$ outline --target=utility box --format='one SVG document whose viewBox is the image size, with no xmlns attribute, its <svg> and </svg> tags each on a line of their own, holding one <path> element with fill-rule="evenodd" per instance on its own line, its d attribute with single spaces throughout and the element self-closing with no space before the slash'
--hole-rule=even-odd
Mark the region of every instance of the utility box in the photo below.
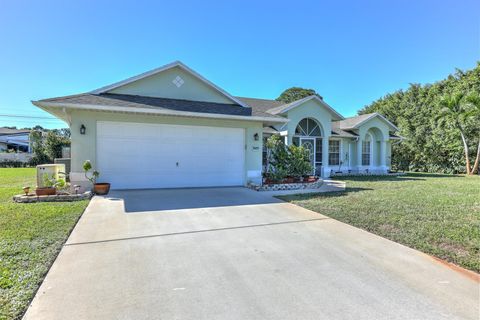
<svg viewBox="0 0 480 320">
<path fill-rule="evenodd" d="M 57 181 L 60 177 L 61 178 L 65 179 L 66 172 L 65 171 L 65 164 L 61 163 L 63 164 L 50 164 L 38 165 L 36 166 L 37 172 L 37 187 L 45 187 L 44 184 L 44 174 L 48 174 L 49 178 L 55 178 Z"/>
<path fill-rule="evenodd" d="M 63 171 L 67 174 L 67 180 L 69 180 L 69 176 L 68 176 L 71 170 L 71 159 L 69 158 L 55 158 L 54 161 L 55 164 L 64 164 L 65 166 L 65 170 L 67 171 Z"/>
</svg>

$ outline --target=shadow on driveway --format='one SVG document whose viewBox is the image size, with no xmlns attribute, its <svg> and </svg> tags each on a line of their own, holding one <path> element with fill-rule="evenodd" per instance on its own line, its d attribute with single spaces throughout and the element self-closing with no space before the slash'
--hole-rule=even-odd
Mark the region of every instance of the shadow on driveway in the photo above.
<svg viewBox="0 0 480 320">
<path fill-rule="evenodd" d="M 124 212 L 129 213 L 155 211 L 174 210 L 204 208 L 221 207 L 264 204 L 279 203 L 282 201 L 265 194 L 241 187 L 232 187 L 230 188 L 202 188 L 180 189 L 164 189 L 132 190 L 124 191 L 122 190 L 112 191 L 110 195 L 110 200 L 123 200 L 124 204 Z"/>
</svg>

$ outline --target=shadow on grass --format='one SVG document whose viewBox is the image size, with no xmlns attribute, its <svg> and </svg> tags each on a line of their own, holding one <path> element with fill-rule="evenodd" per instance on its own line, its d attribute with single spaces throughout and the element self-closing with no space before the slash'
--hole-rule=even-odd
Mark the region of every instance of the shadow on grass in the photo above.
<svg viewBox="0 0 480 320">
<path fill-rule="evenodd" d="M 347 181 L 387 181 L 385 182 L 392 181 L 400 182 L 409 181 L 424 181 L 425 179 L 420 176 L 421 175 L 414 177 L 410 175 L 398 176 L 385 176 L 377 175 L 379 176 L 371 175 L 369 176 L 347 176 L 333 177 L 332 179 L 336 180 Z"/>
<path fill-rule="evenodd" d="M 463 175 L 446 174 L 434 173 L 410 172 L 405 173 L 405 175 L 401 175 L 397 176 L 393 175 L 384 176 L 380 175 L 376 176 L 375 175 L 357 176 L 344 176 L 332 177 L 336 180 L 349 181 L 355 181 L 380 182 L 384 181 L 386 182 L 393 181 L 397 182 L 414 181 L 424 181 L 428 178 L 465 178 L 465 176 Z"/>
<path fill-rule="evenodd" d="M 435 178 L 463 178 L 466 176 L 462 175 L 451 174 L 431 173 L 412 172 L 408 172 L 405 176 L 414 177 Z"/>
<path fill-rule="evenodd" d="M 346 196 L 351 193 L 357 192 L 370 191 L 375 190 L 371 188 L 348 187 L 344 191 L 330 192 L 316 193 L 312 193 L 292 195 L 276 196 L 276 198 L 280 199 L 287 202 L 299 200 L 308 200 L 314 198 L 333 198 Z"/>
</svg>

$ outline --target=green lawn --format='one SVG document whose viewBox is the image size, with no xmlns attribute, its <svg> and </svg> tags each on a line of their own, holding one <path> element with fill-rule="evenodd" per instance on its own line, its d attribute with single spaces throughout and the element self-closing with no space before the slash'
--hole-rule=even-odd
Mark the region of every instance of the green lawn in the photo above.
<svg viewBox="0 0 480 320">
<path fill-rule="evenodd" d="M 461 176 L 412 173 L 402 177 L 353 177 L 338 179 L 346 181 L 347 191 L 337 193 L 279 197 L 285 200 L 400 243 L 480 273 L 480 176 Z"/>
<path fill-rule="evenodd" d="M 19 319 L 22 315 L 72 229 L 87 205 L 88 201 L 66 203 L 47 203 L 17 204 L 11 200 L 13 195 L 22 193 L 22 187 L 26 185 L 31 186 L 33 191 L 35 186 L 35 169 L 29 168 L 1 168 L 0 173 L 0 319 Z"/>
</svg>

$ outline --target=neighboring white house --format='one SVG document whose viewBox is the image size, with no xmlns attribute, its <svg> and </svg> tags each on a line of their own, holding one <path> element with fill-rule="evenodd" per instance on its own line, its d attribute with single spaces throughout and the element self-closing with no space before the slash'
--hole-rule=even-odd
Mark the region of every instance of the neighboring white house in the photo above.
<svg viewBox="0 0 480 320">
<path fill-rule="evenodd" d="M 365 173 L 386 173 L 390 167 L 391 141 L 399 138 L 392 134 L 399 129 L 382 116 L 377 113 L 348 118 L 344 118 L 321 98 L 312 96 L 287 104 L 273 100 L 238 97 L 229 94 L 180 62 L 170 64 L 114 84 L 86 93 L 63 97 L 32 101 L 35 105 L 67 122 L 71 129 L 71 143 L 72 171 L 70 177 L 73 183 L 85 183 L 81 164 L 88 159 L 101 174 L 99 180 L 111 182 L 113 188 L 149 188 L 231 186 L 262 182 L 263 139 L 276 133 L 284 138 L 285 143 L 301 145 L 309 150 L 316 174 L 327 177 L 336 172 Z"/>
<path fill-rule="evenodd" d="M 30 152 L 30 145 L 29 138 L 30 130 L 21 130 L 6 128 L 0 128 L 0 151 L 6 151 L 12 149 L 18 152 Z"/>
</svg>

